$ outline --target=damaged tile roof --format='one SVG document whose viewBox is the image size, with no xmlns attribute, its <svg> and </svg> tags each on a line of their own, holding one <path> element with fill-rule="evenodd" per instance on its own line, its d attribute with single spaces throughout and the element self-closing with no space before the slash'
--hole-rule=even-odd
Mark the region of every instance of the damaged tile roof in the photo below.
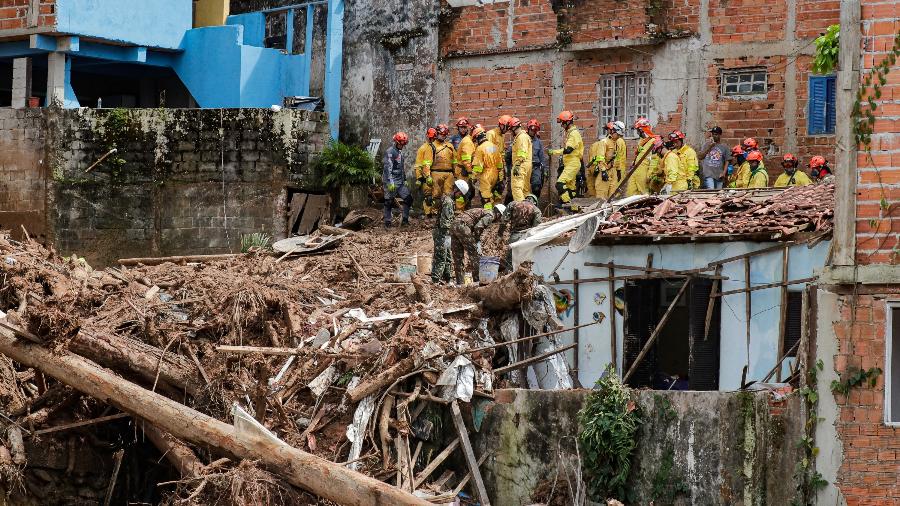
<svg viewBox="0 0 900 506">
<path fill-rule="evenodd" d="M 668 198 L 655 196 L 621 208 L 611 215 L 608 221 L 614 223 L 600 229 L 596 237 L 611 236 L 682 236 L 747 235 L 770 234 L 777 237 L 784 237 L 799 232 L 829 232 L 833 229 L 834 206 L 834 184 L 830 183 L 787 188 L 741 189 L 684 192 Z"/>
</svg>

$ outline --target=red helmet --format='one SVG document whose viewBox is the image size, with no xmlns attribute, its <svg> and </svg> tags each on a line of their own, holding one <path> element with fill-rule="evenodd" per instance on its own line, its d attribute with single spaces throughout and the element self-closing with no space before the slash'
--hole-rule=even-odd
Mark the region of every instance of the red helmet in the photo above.
<svg viewBox="0 0 900 506">
<path fill-rule="evenodd" d="M 736 145 L 732 148 L 731 152 L 732 156 L 740 156 L 745 154 L 745 152 L 742 146 L 740 145 Z"/>
<path fill-rule="evenodd" d="M 611 132 L 615 130 L 615 124 L 611 121 L 610 120 L 603 128 L 603 129 L 608 131 Z"/>
<path fill-rule="evenodd" d="M 676 140 L 674 139 L 684 140 L 686 136 L 683 132 L 679 130 L 675 130 L 669 135 L 670 140 Z"/>
<path fill-rule="evenodd" d="M 482 135 L 486 133 L 484 128 L 479 124 L 475 125 L 471 133 L 472 137 L 476 139 L 477 139 Z"/>
<path fill-rule="evenodd" d="M 428 128 L 426 133 L 427 139 L 431 140 L 435 138 L 437 134 L 437 132 L 435 128 L 431 127 L 432 128 Z"/>
<path fill-rule="evenodd" d="M 541 126 L 540 122 L 535 119 L 531 119 L 526 123 L 526 128 L 530 130 L 533 129 L 536 131 L 540 130 Z"/>
<path fill-rule="evenodd" d="M 457 128 L 458 127 L 469 127 L 472 125 L 466 117 L 460 117 L 456 123 Z"/>
<path fill-rule="evenodd" d="M 393 136 L 393 140 L 395 143 L 402 144 L 407 144 L 409 140 L 409 138 L 407 134 L 403 132 L 398 132 Z"/>
<path fill-rule="evenodd" d="M 574 114 L 570 111 L 567 110 L 560 113 L 557 118 L 557 122 L 560 123 L 572 122 L 575 118 Z"/>
<path fill-rule="evenodd" d="M 747 154 L 746 160 L 749 161 L 762 161 L 763 157 L 760 151 L 756 150 Z"/>
<path fill-rule="evenodd" d="M 439 124 L 436 129 L 437 133 L 437 135 L 441 136 L 445 136 L 449 135 L 449 128 L 447 125 L 443 124 Z"/>
<path fill-rule="evenodd" d="M 789 153 L 788 153 L 783 156 L 782 163 L 782 165 L 789 164 L 793 166 L 797 166 L 798 164 L 798 160 L 793 154 Z"/>
<path fill-rule="evenodd" d="M 649 136 L 652 135 L 652 127 L 648 119 L 643 117 L 641 117 L 636 120 L 634 127 L 636 129 L 642 131 Z"/>
<path fill-rule="evenodd" d="M 513 118 L 509 115 L 503 115 L 498 118 L 498 126 L 503 127 L 508 126 L 509 121 Z"/>
<path fill-rule="evenodd" d="M 758 149 L 758 145 L 757 141 L 753 138 L 748 138 L 743 141 L 743 146 L 745 150 L 756 149 Z"/>
<path fill-rule="evenodd" d="M 652 152 L 658 155 L 664 146 L 665 148 L 665 144 L 660 136 L 655 136 L 653 142 Z"/>
<path fill-rule="evenodd" d="M 827 165 L 826 159 L 822 156 L 817 155 L 812 158 L 809 163 L 809 168 L 819 168 Z"/>
<path fill-rule="evenodd" d="M 521 125 L 521 120 L 517 117 L 513 117 L 508 121 L 507 125 L 509 128 L 513 128 L 520 127 Z"/>
</svg>

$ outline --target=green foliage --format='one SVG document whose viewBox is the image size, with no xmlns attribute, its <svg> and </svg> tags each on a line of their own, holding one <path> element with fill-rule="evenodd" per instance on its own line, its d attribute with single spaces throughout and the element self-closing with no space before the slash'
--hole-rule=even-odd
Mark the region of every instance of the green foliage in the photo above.
<svg viewBox="0 0 900 506">
<path fill-rule="evenodd" d="M 882 369 L 874 367 L 867 370 L 851 367 L 843 374 L 841 380 L 833 380 L 831 384 L 831 391 L 836 394 L 840 394 L 845 396 L 849 394 L 850 390 L 865 383 L 871 388 L 875 386 L 877 381 L 878 376 L 882 374 Z"/>
<path fill-rule="evenodd" d="M 812 66 L 812 71 L 817 74 L 823 75 L 832 73 L 838 61 L 840 42 L 840 26 L 836 24 L 828 27 L 825 33 L 815 40 L 816 50 Z"/>
<path fill-rule="evenodd" d="M 674 448 L 670 447 L 665 450 L 659 463 L 659 467 L 655 473 L 652 480 L 651 496 L 655 504 L 665 505 L 674 503 L 676 498 L 680 495 L 686 495 L 690 493 L 690 488 L 682 478 L 675 478 L 673 470 L 675 470 L 674 459 Z"/>
<path fill-rule="evenodd" d="M 129 139 L 130 131 L 132 127 L 132 122 L 129 111 L 123 108 L 117 108 L 109 111 L 103 120 L 103 132 L 99 140 L 107 152 L 116 149 L 116 153 L 108 157 L 103 163 L 112 168 L 114 173 L 126 164 L 126 160 L 121 156 Z"/>
<path fill-rule="evenodd" d="M 853 122 L 854 133 L 857 144 L 863 146 L 867 152 L 871 152 L 871 137 L 874 131 L 875 118 L 874 114 L 877 108 L 876 100 L 882 99 L 882 87 L 887 84 L 887 76 L 900 54 L 900 31 L 895 35 L 893 47 L 883 55 L 881 60 L 865 77 L 858 91 L 851 115 Z"/>
<path fill-rule="evenodd" d="M 367 185 L 372 183 L 379 174 L 374 161 L 367 151 L 358 147 L 345 144 L 339 141 L 331 141 L 314 163 L 314 169 L 323 173 L 323 185 L 328 188 L 335 189 L 347 185 Z"/>
<path fill-rule="evenodd" d="M 270 248 L 271 236 L 265 233 L 259 232 L 255 233 L 241 235 L 241 249 L 242 253 L 247 253 L 252 249 L 257 250 L 261 249 L 265 250 Z"/>
<path fill-rule="evenodd" d="M 582 465 L 590 495 L 595 500 L 604 500 L 611 497 L 625 499 L 628 493 L 626 485 L 631 467 L 631 460 L 637 445 L 636 436 L 641 423 L 640 411 L 632 398 L 630 389 L 623 384 L 610 364 L 604 376 L 596 383 L 595 389 L 587 398 L 584 406 L 579 413 L 579 441 L 583 461 Z"/>
<path fill-rule="evenodd" d="M 818 379 L 818 372 L 823 371 L 824 365 L 823 360 L 819 360 L 807 371 L 807 384 L 797 392 L 805 402 L 808 413 L 803 435 L 797 445 L 802 451 L 802 457 L 795 469 L 794 477 L 797 493 L 791 503 L 792 506 L 812 506 L 815 502 L 815 493 L 828 483 L 814 467 L 815 459 L 820 449 L 816 446 L 814 436 L 818 420 L 817 409 L 819 397 L 816 391 L 816 387 Z"/>
</svg>

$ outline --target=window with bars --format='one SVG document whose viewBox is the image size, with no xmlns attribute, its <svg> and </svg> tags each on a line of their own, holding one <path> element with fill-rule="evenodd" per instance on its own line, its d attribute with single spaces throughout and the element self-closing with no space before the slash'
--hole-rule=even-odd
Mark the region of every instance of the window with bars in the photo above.
<svg viewBox="0 0 900 506">
<path fill-rule="evenodd" d="M 637 136 L 637 131 L 632 127 L 638 117 L 647 117 L 649 110 L 649 73 L 630 73 L 605 76 L 601 79 L 600 101 L 600 126 L 612 121 L 623 121 L 626 126 L 626 137 L 632 138 Z"/>
<path fill-rule="evenodd" d="M 742 96 L 763 95 L 767 95 L 767 73 L 765 69 L 741 69 L 743 70 L 723 71 L 721 76 L 722 90 L 721 92 L 723 96 Z"/>
</svg>

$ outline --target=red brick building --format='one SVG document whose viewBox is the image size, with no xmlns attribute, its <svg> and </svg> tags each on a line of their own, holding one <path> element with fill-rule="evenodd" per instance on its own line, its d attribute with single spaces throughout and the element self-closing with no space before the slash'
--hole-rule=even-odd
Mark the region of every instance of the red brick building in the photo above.
<svg viewBox="0 0 900 506">
<path fill-rule="evenodd" d="M 830 25 L 838 23 L 839 1 L 777 0 L 766 5 L 728 0 L 664 0 L 638 3 L 615 0 L 597 0 L 564 3 L 547 0 L 519 0 L 484 2 L 459 0 L 440 26 L 439 49 L 442 65 L 438 78 L 446 87 L 446 96 L 437 95 L 438 120 L 464 115 L 492 125 L 499 114 L 508 113 L 550 124 L 561 109 L 575 111 L 587 144 L 597 139 L 597 125 L 618 118 L 630 126 L 637 116 L 648 116 L 656 126 L 655 131 L 665 134 L 677 128 L 687 132 L 689 144 L 702 145 L 705 129 L 717 124 L 724 129 L 724 142 L 733 145 L 748 137 L 756 137 L 774 177 L 780 156 L 791 151 L 806 161 L 816 153 L 834 159 L 834 76 L 810 79 L 809 69 L 815 47 L 813 40 Z M 551 139 L 558 143 L 562 132 L 554 124 Z M 817 94 L 812 104 L 809 100 L 810 86 Z"/>
<path fill-rule="evenodd" d="M 816 443 L 821 449 L 816 467 L 831 484 L 820 492 L 820 504 L 880 505 L 900 503 L 900 265 L 900 215 L 900 89 L 900 66 L 893 64 L 878 95 L 869 87 L 864 94 L 872 97 L 876 105 L 871 141 L 856 148 L 851 116 L 856 90 L 890 51 L 900 49 L 900 3 L 896 0 L 843 1 L 841 5 L 841 59 L 837 83 L 837 114 L 841 120 L 836 131 L 838 188 L 832 266 L 823 273 L 818 297 L 817 354 L 826 367 L 819 381 L 821 423 L 817 426 Z M 845 383 L 858 371 L 880 369 L 873 388 L 866 383 L 852 387 L 847 395 L 832 394 L 831 381 Z"/>
</svg>

